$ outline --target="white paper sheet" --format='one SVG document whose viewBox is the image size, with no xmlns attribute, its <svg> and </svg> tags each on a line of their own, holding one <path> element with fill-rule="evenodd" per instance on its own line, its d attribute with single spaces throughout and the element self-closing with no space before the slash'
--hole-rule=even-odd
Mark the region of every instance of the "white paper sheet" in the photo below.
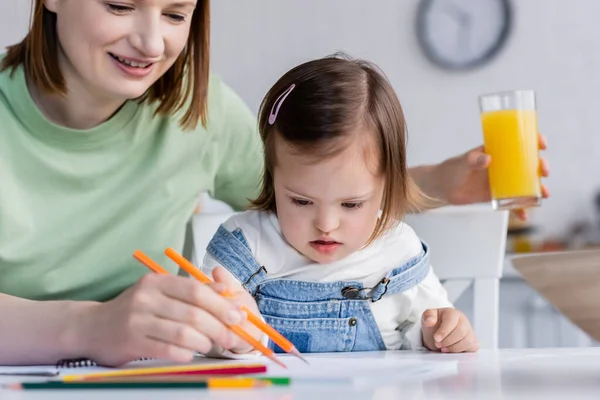
<svg viewBox="0 0 600 400">
<path fill-rule="evenodd" d="M 444 361 L 438 360 L 434 361 L 408 357 L 387 357 L 385 352 L 373 353 L 339 353 L 313 354 L 303 355 L 310 362 L 309 366 L 299 359 L 289 355 L 277 355 L 289 368 L 283 368 L 262 357 L 243 360 L 223 360 L 201 357 L 197 357 L 193 364 L 247 364 L 266 363 L 268 372 L 264 376 L 279 377 L 290 377 L 296 384 L 337 384 L 344 383 L 356 387 L 371 386 L 383 382 L 397 382 L 407 379 L 417 379 L 421 380 L 440 376 L 451 375 L 457 373 L 457 362 L 452 360 Z M 0 375 L 42 376 L 76 374 L 104 371 L 111 369 L 100 367 L 62 368 L 43 366 L 0 366 Z M 175 364 L 157 360 L 132 362 L 122 368 L 132 368 L 173 365 Z"/>
</svg>

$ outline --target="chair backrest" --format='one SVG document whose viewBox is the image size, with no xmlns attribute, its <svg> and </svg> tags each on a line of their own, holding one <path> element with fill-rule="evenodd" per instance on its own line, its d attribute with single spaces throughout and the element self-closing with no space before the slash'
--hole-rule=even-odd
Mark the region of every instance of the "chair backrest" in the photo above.
<svg viewBox="0 0 600 400">
<path fill-rule="evenodd" d="M 422 240 L 429 245 L 432 265 L 439 278 L 443 280 L 452 279 L 501 278 L 502 274 L 505 254 L 508 219 L 508 211 L 496 211 L 487 205 L 476 205 L 444 207 L 419 214 L 407 215 L 405 219 L 406 223 L 411 226 Z"/>
<path fill-rule="evenodd" d="M 498 348 L 499 304 L 499 283 L 503 272 L 508 222 L 508 211 L 494 211 L 491 206 L 482 204 L 456 207 L 445 207 L 420 214 L 407 216 L 406 221 L 415 231 L 420 238 L 430 246 L 432 267 L 448 291 L 448 296 L 454 304 L 469 287 L 473 286 L 471 305 L 463 309 L 471 321 L 482 348 Z"/>
<path fill-rule="evenodd" d="M 236 213 L 230 212 L 220 212 L 218 213 L 201 213 L 194 216 L 192 221 L 193 237 L 194 243 L 193 258 L 195 261 L 196 265 L 201 265 L 203 261 L 207 246 L 220 225 Z"/>
</svg>

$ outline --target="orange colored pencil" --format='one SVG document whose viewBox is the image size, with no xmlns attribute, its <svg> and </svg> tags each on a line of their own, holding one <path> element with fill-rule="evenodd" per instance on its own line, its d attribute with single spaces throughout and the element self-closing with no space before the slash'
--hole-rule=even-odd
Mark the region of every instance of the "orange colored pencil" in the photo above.
<svg viewBox="0 0 600 400">
<path fill-rule="evenodd" d="M 291 342 L 272 327 L 266 323 L 249 309 L 243 305 L 242 310 L 247 314 L 248 320 L 263 332 L 270 338 L 280 347 L 286 352 L 292 354 L 301 359 L 308 364 L 307 360 L 306 360 Z M 201 282 L 204 283 L 212 283 L 211 279 L 199 269 L 172 248 L 167 248 L 164 253 L 184 270 Z M 232 293 L 227 290 L 222 294 L 226 297 L 233 297 Z"/>
<path fill-rule="evenodd" d="M 266 347 L 259 341 L 243 329 L 238 325 L 228 325 L 229 329 L 265 356 L 286 369 L 288 367 L 275 356 L 274 351 Z M 136 259 L 155 273 L 164 274 L 168 274 L 168 272 L 161 266 L 139 250 L 135 250 L 133 255 Z"/>
<path fill-rule="evenodd" d="M 136 250 L 133 255 L 136 259 L 146 266 L 151 270 L 156 273 L 163 274 L 168 274 L 168 271 L 166 270 L 161 266 L 157 263 L 155 262 L 149 257 L 139 250 Z"/>
</svg>

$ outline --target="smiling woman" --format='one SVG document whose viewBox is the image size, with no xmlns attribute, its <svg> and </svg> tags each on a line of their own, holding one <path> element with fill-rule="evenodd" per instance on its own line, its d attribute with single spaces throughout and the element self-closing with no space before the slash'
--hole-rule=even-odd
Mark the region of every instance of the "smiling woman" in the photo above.
<svg viewBox="0 0 600 400">
<path fill-rule="evenodd" d="M 181 122 L 185 127 L 194 128 L 199 119 L 206 123 L 206 102 L 208 82 L 209 48 L 209 1 L 178 2 L 167 0 L 154 1 L 48 0 L 36 2 L 34 23 L 29 34 L 24 41 L 10 48 L 3 64 L 4 69 L 23 66 L 32 86 L 45 94 L 62 95 L 67 92 L 67 82 L 76 84 L 95 98 L 106 98 L 108 110 L 124 100 L 144 96 L 150 101 L 160 100 L 159 114 L 169 115 L 189 101 L 188 109 Z M 50 105 L 48 99 L 40 99 L 50 108 L 49 112 L 57 115 L 57 105 Z M 84 128 L 99 122 L 86 120 L 79 123 Z M 181 79 L 187 67 L 191 75 L 188 81 Z M 88 105 L 77 102 L 83 107 Z"/>
<path fill-rule="evenodd" d="M 214 344 L 235 351 L 242 343 L 227 332 L 226 323 L 238 323 L 242 316 L 235 305 L 217 294 L 211 287 L 180 277 L 161 251 L 168 247 L 182 250 L 187 222 L 192 216 L 198 194 L 205 191 L 241 210 L 257 192 L 262 164 L 255 118 L 235 93 L 209 72 L 209 0 L 35 0 L 33 24 L 27 37 L 0 56 L 0 253 L 0 363 L 52 363 L 68 357 L 88 357 L 112 366 L 141 356 L 185 361 L 196 351 L 210 351 Z M 135 249 L 141 249 L 171 272 L 171 276 L 143 276 L 147 271 L 131 257 Z"/>
</svg>

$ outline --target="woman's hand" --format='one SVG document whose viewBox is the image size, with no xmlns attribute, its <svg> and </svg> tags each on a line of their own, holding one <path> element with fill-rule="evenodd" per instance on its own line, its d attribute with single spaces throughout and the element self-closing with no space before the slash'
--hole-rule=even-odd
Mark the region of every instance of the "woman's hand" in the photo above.
<svg viewBox="0 0 600 400">
<path fill-rule="evenodd" d="M 226 326 L 226 324 L 240 324 L 245 318 L 238 304 L 218 294 L 226 288 L 223 283 L 217 282 L 209 286 L 189 278 L 169 275 L 149 274 L 143 277 L 133 286 L 111 301 L 95 305 L 80 320 L 84 321 L 80 334 L 85 343 L 82 347 L 85 352 L 84 356 L 92 359 L 103 365 L 119 365 L 143 357 L 157 358 L 179 362 L 187 362 L 192 360 L 195 351 L 207 353 L 215 343 L 228 350 L 238 345 L 237 338 Z"/>
<path fill-rule="evenodd" d="M 416 182 L 426 194 L 448 204 L 459 205 L 492 201 L 489 185 L 488 168 L 491 162 L 491 157 L 484 152 L 484 147 L 480 146 L 460 155 L 449 159 L 428 169 L 419 170 L 420 166 L 416 168 L 414 176 Z M 540 158 L 540 175 L 546 178 L 549 174 L 549 165 L 545 159 Z M 539 146 L 540 150 L 546 149 L 547 145 L 545 137 L 539 133 Z M 520 219 L 525 219 L 527 213 L 523 210 L 514 211 Z M 549 198 L 549 192 L 546 186 L 542 185 L 542 197 Z"/>
<path fill-rule="evenodd" d="M 233 275 L 232 275 L 224 268 L 219 266 L 214 268 L 212 273 L 215 284 L 220 286 L 216 289 L 221 293 L 221 287 L 226 288 L 228 293 L 232 295 L 231 300 L 238 308 L 246 307 L 251 312 L 256 315 L 261 315 L 255 300 Z M 235 335 L 234 340 L 229 349 L 234 353 L 243 354 L 254 350 L 248 343 L 242 340 L 239 336 Z M 253 336 L 260 341 L 265 338 L 265 334 L 245 318 L 240 325 L 245 331 Z"/>
</svg>

